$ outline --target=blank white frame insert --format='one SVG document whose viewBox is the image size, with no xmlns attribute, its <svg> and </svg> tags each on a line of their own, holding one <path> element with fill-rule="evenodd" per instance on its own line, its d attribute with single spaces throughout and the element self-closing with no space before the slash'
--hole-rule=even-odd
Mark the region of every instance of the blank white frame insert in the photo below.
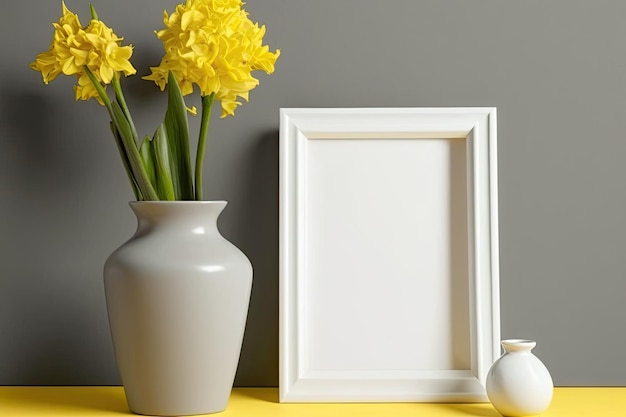
<svg viewBox="0 0 626 417">
<path fill-rule="evenodd" d="M 424 402 L 487 401 L 484 386 L 487 371 L 499 355 L 499 323 L 496 110 L 492 108 L 383 108 L 319 109 L 281 109 L 280 140 L 280 402 L 344 402 L 407 401 Z"/>
</svg>

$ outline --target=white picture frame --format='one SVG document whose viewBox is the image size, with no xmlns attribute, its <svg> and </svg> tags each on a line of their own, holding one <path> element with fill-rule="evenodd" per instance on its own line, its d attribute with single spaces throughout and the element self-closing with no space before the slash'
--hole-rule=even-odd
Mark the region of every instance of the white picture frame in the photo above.
<svg viewBox="0 0 626 417">
<path fill-rule="evenodd" d="M 500 354 L 496 108 L 284 108 L 280 110 L 280 212 L 279 257 L 280 285 L 279 398 L 283 402 L 487 402 L 484 386 L 487 371 Z"/>
</svg>

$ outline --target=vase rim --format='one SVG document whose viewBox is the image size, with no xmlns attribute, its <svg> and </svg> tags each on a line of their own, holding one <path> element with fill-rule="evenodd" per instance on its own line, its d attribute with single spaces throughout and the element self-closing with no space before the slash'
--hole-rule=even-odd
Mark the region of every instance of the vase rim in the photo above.
<svg viewBox="0 0 626 417">
<path fill-rule="evenodd" d="M 500 341 L 504 348 L 508 347 L 527 348 L 533 349 L 536 345 L 536 343 L 534 340 L 524 339 L 507 339 Z"/>
<path fill-rule="evenodd" d="M 140 201 L 131 201 L 128 203 L 132 205 L 139 204 L 145 204 L 143 203 L 152 204 L 161 204 L 165 205 L 170 204 L 228 204 L 227 200 L 173 200 L 175 201 L 167 200 L 158 200 Z"/>
</svg>

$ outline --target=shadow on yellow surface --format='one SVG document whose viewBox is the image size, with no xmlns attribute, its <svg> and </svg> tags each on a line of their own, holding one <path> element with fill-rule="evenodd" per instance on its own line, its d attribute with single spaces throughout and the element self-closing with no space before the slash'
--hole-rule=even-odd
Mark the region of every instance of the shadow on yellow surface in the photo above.
<svg viewBox="0 0 626 417">
<path fill-rule="evenodd" d="M 447 404 L 440 404 L 442 409 L 446 409 L 471 416 L 488 417 L 501 417 L 499 413 L 490 405 L 492 404 L 484 403 L 461 404 L 453 403 L 449 403 Z"/>
<path fill-rule="evenodd" d="M 384 416 L 388 413 L 399 415 L 405 415 L 411 409 L 423 415 L 427 412 L 431 412 L 435 415 L 489 417 L 501 417 L 490 403 L 308 403 L 287 403 L 279 404 L 278 390 L 274 388 L 236 388 L 232 394 L 229 411 L 241 404 L 248 403 L 272 403 L 276 406 L 269 406 L 271 410 L 281 416 L 292 412 L 296 415 L 308 415 L 299 410 L 308 409 L 311 413 L 321 417 L 329 415 L 359 415 L 363 416 L 376 415 Z"/>
<path fill-rule="evenodd" d="M 237 398 L 242 398 L 252 399 L 258 401 L 268 402 L 273 403 L 279 403 L 278 389 L 274 388 L 235 388 L 232 393 L 231 400 Z"/>
<path fill-rule="evenodd" d="M 91 389 L 87 387 L 30 387 L 26 390 L 20 387 L 6 387 L 3 397 L 6 406 L 13 406 L 17 408 L 24 408 L 45 410 L 54 409 L 61 409 L 70 412 L 85 412 L 97 410 L 128 415 L 129 411 L 123 389 L 119 387 L 98 387 L 98 389 Z"/>
</svg>

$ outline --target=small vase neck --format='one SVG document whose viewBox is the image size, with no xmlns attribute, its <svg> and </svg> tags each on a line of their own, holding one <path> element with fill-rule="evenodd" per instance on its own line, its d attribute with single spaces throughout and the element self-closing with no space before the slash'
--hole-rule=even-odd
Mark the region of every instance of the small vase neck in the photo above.
<svg viewBox="0 0 626 417">
<path fill-rule="evenodd" d="M 190 233 L 198 235 L 209 234 L 219 234 L 217 226 L 217 220 L 227 203 L 226 201 L 143 201 L 139 202 L 131 202 L 130 205 L 137 218 L 138 224 L 137 234 L 141 234 L 149 231 L 154 232 L 160 230 L 178 231 L 180 233 Z"/>
<path fill-rule="evenodd" d="M 532 340 L 520 339 L 510 339 L 501 341 L 501 345 L 506 353 L 514 353 L 512 352 L 521 353 L 530 353 L 532 349 L 536 346 L 536 342 Z"/>
</svg>

